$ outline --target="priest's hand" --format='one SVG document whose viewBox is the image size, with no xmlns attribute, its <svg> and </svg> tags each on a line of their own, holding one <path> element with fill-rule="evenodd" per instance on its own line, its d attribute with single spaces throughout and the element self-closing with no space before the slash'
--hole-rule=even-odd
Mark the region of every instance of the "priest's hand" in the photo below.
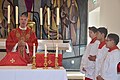
<svg viewBox="0 0 120 80">
<path fill-rule="evenodd" d="M 22 40 L 21 39 L 18 43 L 19 48 L 20 47 L 23 47 L 27 44 Z"/>
<path fill-rule="evenodd" d="M 101 75 L 97 76 L 96 80 L 105 80 L 100 76 Z"/>
<path fill-rule="evenodd" d="M 96 61 L 96 55 L 92 56 L 93 55 L 89 55 L 88 59 L 91 61 Z"/>
</svg>

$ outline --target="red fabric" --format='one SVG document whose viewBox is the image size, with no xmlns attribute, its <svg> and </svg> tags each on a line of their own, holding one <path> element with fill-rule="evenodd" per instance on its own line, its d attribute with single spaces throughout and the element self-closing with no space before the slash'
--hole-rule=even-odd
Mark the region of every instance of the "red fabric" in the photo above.
<svg viewBox="0 0 120 80">
<path fill-rule="evenodd" d="M 36 34 L 35 36 L 35 34 L 30 28 L 26 28 L 28 29 L 23 32 L 23 30 L 21 30 L 18 28 L 14 29 L 13 29 L 9 34 L 6 41 L 6 49 L 7 53 L 12 52 L 12 50 L 16 43 L 18 43 L 18 41 L 22 39 L 23 40 L 28 44 L 29 50 L 30 51 L 29 56 L 26 54 L 26 50 L 24 48 L 24 57 L 27 61 L 29 64 L 31 62 L 31 58 L 33 54 L 33 44 L 34 42 L 36 46 L 36 50 L 38 45 Z M 19 52 L 19 50 L 16 51 Z"/>
<path fill-rule="evenodd" d="M 21 57 L 19 53 L 15 52 L 11 52 L 7 54 L 0 62 L 0 66 L 27 66 L 27 61 L 23 58 Z"/>
<path fill-rule="evenodd" d="M 117 66 L 117 72 L 119 72 L 120 74 L 120 61 Z"/>
<path fill-rule="evenodd" d="M 91 40 L 90 44 L 94 43 L 97 39 L 97 37 L 95 37 L 95 38 Z"/>
<path fill-rule="evenodd" d="M 44 54 L 36 54 L 36 67 L 44 67 Z M 55 65 L 55 54 L 47 54 L 48 57 L 47 58 L 48 67 L 54 67 Z M 62 54 L 59 54 L 58 57 L 58 65 L 61 66 L 62 66 Z"/>
<path fill-rule="evenodd" d="M 32 7 L 33 3 L 34 0 L 24 0 L 26 5 L 27 11 L 27 12 L 31 12 Z"/>
<path fill-rule="evenodd" d="M 44 65 L 44 54 L 36 54 L 36 67 L 43 67 Z"/>
<path fill-rule="evenodd" d="M 110 52 L 116 49 L 120 49 L 116 46 L 115 46 L 111 48 L 107 51 Z"/>
<path fill-rule="evenodd" d="M 101 49 L 106 43 L 106 41 L 102 41 L 104 42 L 100 42 L 98 49 Z"/>
<path fill-rule="evenodd" d="M 85 80 L 92 80 L 92 79 L 85 77 Z"/>
</svg>

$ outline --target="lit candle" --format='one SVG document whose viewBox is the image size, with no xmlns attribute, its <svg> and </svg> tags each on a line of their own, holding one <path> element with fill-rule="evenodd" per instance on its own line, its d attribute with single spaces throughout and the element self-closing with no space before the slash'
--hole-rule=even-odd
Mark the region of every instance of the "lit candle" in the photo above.
<svg viewBox="0 0 120 80">
<path fill-rule="evenodd" d="M 10 5 L 8 5 L 8 25 L 10 22 Z"/>
<path fill-rule="evenodd" d="M 48 20 L 48 25 L 50 25 L 50 8 L 47 8 Z"/>
<path fill-rule="evenodd" d="M 56 57 L 58 57 L 58 45 L 56 43 Z"/>
<path fill-rule="evenodd" d="M 59 8 L 57 8 L 57 16 L 56 21 L 57 19 L 56 23 L 57 21 L 57 25 L 59 25 Z"/>
<path fill-rule="evenodd" d="M 53 4 L 53 0 L 51 0 L 52 5 Z"/>
<path fill-rule="evenodd" d="M 42 19 L 43 21 L 42 16 L 43 18 L 42 13 L 42 8 L 40 8 L 40 25 L 43 25 Z"/>
<path fill-rule="evenodd" d="M 47 57 L 47 47 L 45 43 L 45 56 L 43 57 Z"/>
<path fill-rule="evenodd" d="M 35 47 L 35 43 L 33 43 L 33 55 L 35 58 L 35 52 L 36 48 Z"/>
<path fill-rule="evenodd" d="M 18 24 L 18 6 L 16 6 L 16 24 Z"/>
</svg>

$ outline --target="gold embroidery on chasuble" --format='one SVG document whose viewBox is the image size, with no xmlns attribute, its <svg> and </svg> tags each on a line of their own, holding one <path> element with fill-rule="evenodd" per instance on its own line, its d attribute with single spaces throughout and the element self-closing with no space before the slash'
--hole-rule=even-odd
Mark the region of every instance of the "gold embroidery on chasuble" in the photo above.
<svg viewBox="0 0 120 80">
<path fill-rule="evenodd" d="M 19 33 L 16 33 L 16 36 L 17 38 L 21 36 L 20 35 Z"/>
<path fill-rule="evenodd" d="M 28 40 L 30 37 L 31 31 L 30 31 L 27 33 L 26 31 L 22 31 L 21 34 L 17 29 L 16 31 L 16 36 L 18 39 L 19 40 L 28 41 Z"/>
<path fill-rule="evenodd" d="M 26 30 L 22 30 L 20 33 L 17 29 L 16 32 L 16 36 L 18 39 L 18 41 L 22 40 L 26 42 L 26 40 L 27 42 L 30 37 L 31 32 L 30 30 L 27 34 Z M 25 57 L 24 54 L 25 47 L 19 47 L 21 56 L 24 57 Z"/>
<path fill-rule="evenodd" d="M 28 40 L 30 38 L 30 34 L 27 34 L 26 36 L 26 40 Z"/>
</svg>

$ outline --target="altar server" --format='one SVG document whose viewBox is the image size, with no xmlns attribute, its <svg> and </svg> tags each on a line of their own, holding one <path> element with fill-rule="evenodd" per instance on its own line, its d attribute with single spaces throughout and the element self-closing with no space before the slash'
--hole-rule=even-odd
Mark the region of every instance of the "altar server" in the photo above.
<svg viewBox="0 0 120 80">
<path fill-rule="evenodd" d="M 97 37 L 97 28 L 93 27 L 89 27 L 89 35 L 92 40 L 91 41 L 86 48 L 85 52 L 82 58 L 80 69 L 81 72 L 84 73 L 85 73 L 85 80 L 93 80 L 94 79 L 95 71 L 95 61 L 90 61 L 88 58 L 91 56 L 95 56 L 97 53 L 98 49 L 99 41 L 98 42 L 96 35 Z"/>
<path fill-rule="evenodd" d="M 99 71 L 100 73 L 100 68 L 101 68 L 104 57 L 107 53 L 108 52 L 108 48 L 106 46 L 106 39 L 105 39 L 107 35 L 108 32 L 106 28 L 105 27 L 101 27 L 97 29 L 97 40 L 101 41 L 100 42 L 99 47 L 98 45 L 98 50 L 97 55 L 93 56 L 92 55 L 89 59 L 92 61 L 95 61 L 95 78 L 94 79 L 96 79 L 96 76 L 97 78 Z"/>
<path fill-rule="evenodd" d="M 117 45 L 119 41 L 119 36 L 116 34 L 112 33 L 108 35 L 106 43 L 106 47 L 109 48 L 107 55 L 105 56 L 103 61 L 102 66 L 100 70 L 99 76 L 97 76 L 97 80 L 116 80 L 120 80 L 120 79 L 118 79 L 117 68 L 117 66 L 120 61 L 120 52 L 117 46 Z"/>
</svg>

